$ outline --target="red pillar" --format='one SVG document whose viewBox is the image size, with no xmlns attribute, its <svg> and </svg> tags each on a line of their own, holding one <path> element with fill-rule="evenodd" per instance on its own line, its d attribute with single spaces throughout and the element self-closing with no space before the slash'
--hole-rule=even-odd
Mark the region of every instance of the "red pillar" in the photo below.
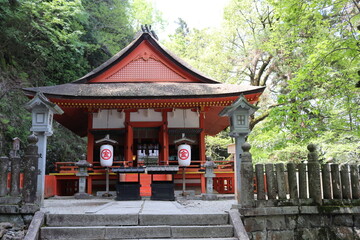
<svg viewBox="0 0 360 240">
<path fill-rule="evenodd" d="M 199 135 L 199 146 L 200 158 L 201 164 L 205 164 L 206 158 L 206 151 L 205 138 L 204 123 L 205 113 L 201 111 L 199 117 L 200 128 L 202 129 L 202 130 Z M 206 183 L 205 178 L 203 173 L 201 176 L 201 191 L 202 193 L 206 193 Z"/>
<path fill-rule="evenodd" d="M 92 178 L 93 177 L 89 176 L 87 178 L 87 192 L 88 194 L 92 194 Z"/>
<path fill-rule="evenodd" d="M 168 112 L 164 111 L 162 113 L 163 124 L 162 125 L 162 130 L 161 134 L 162 139 L 161 154 L 161 158 L 165 165 L 169 165 L 169 142 L 168 138 L 167 113 Z"/>
<path fill-rule="evenodd" d="M 199 155 L 202 164 L 204 164 L 206 160 L 206 150 L 205 139 L 204 122 L 204 112 L 201 112 L 199 118 L 200 123 L 200 127 L 202 130 L 199 135 L 199 147 L 200 157 Z"/>
<path fill-rule="evenodd" d="M 130 124 L 130 112 L 126 112 L 125 121 L 126 135 L 125 152 L 125 162 L 126 160 L 125 166 L 127 166 L 127 163 L 131 162 L 134 160 L 132 159 L 133 153 L 132 147 L 133 143 L 133 129 L 131 125 Z"/>
<path fill-rule="evenodd" d="M 94 145 L 94 138 L 93 134 L 89 131 L 92 129 L 92 113 L 88 113 L 88 131 L 87 136 L 88 140 L 87 145 L 87 160 L 89 163 L 93 163 L 93 159 Z"/>
</svg>

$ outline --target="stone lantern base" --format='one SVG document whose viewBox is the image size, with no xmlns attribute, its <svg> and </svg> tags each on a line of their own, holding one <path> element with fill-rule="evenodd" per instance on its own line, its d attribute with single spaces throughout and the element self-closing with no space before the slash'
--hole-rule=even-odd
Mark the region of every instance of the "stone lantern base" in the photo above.
<svg viewBox="0 0 360 240">
<path fill-rule="evenodd" d="M 74 196 L 75 199 L 89 199 L 93 197 L 93 196 L 87 193 L 82 193 L 82 192 L 80 193 L 76 193 Z"/>
<path fill-rule="evenodd" d="M 214 200 L 218 200 L 218 198 L 217 194 L 203 194 L 201 195 L 202 199 L 202 200 L 206 200 L 210 201 Z"/>
</svg>

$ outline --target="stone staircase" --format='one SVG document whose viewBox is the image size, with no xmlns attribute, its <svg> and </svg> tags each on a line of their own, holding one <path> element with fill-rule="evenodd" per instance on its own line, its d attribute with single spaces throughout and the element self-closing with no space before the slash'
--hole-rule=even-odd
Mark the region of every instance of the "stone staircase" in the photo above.
<svg viewBox="0 0 360 240">
<path fill-rule="evenodd" d="M 45 225 L 41 229 L 40 235 L 42 239 L 65 239 L 69 240 L 74 239 L 78 240 L 85 239 L 180 239 L 188 239 L 237 240 L 234 236 L 234 228 L 229 222 L 229 214 L 225 213 L 207 214 L 193 213 L 195 214 L 138 214 L 46 214 Z"/>
</svg>

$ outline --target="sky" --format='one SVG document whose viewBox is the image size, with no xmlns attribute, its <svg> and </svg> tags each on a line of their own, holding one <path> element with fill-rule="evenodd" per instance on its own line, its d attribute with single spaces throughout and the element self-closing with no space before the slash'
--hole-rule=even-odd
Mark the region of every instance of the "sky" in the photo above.
<svg viewBox="0 0 360 240">
<path fill-rule="evenodd" d="M 220 27 L 222 20 L 224 7 L 228 4 L 230 0 L 150 0 L 155 8 L 162 12 L 164 19 L 168 22 L 169 26 L 165 31 L 169 34 L 173 34 L 176 27 L 177 27 L 176 22 L 179 17 L 183 19 L 187 23 L 189 28 L 193 28 L 202 29 L 208 27 Z"/>
</svg>

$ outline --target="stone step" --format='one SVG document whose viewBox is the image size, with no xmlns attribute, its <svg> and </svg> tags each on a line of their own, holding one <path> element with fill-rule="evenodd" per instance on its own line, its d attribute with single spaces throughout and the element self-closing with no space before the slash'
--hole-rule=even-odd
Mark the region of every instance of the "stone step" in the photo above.
<svg viewBox="0 0 360 240">
<path fill-rule="evenodd" d="M 209 238 L 176 238 L 176 240 L 209 240 Z M 231 237 L 227 238 L 210 238 L 210 240 L 239 240 L 239 239 L 234 237 Z M 173 238 L 156 238 L 158 239 L 151 238 L 151 240 L 158 240 L 171 239 L 175 239 Z M 150 239 L 139 238 L 141 239 L 136 239 L 139 240 L 148 240 Z M 134 240 L 133 238 L 132 240 Z"/>
<path fill-rule="evenodd" d="M 221 213 L 217 214 L 46 214 L 46 226 L 96 226 L 100 225 L 109 226 L 135 226 L 139 225 L 143 226 L 172 225 L 176 226 L 191 225 L 225 225 L 229 223 L 229 218 L 227 213 Z"/>
<path fill-rule="evenodd" d="M 123 226 L 138 225 L 138 214 L 46 214 L 45 222 L 47 226 L 100 226 L 98 225 L 107 226 Z"/>
<path fill-rule="evenodd" d="M 232 225 L 206 226 L 167 226 L 101 226 L 79 227 L 45 227 L 41 228 L 41 239 L 52 239 L 56 240 L 63 239 L 73 240 L 86 239 L 140 239 L 169 238 L 167 239 L 176 238 L 206 238 L 204 239 L 214 238 L 233 239 L 234 234 Z"/>
<path fill-rule="evenodd" d="M 199 225 L 224 225 L 229 224 L 229 214 L 225 213 L 220 213 L 216 214 L 139 214 L 139 225 L 145 226 L 158 225 L 162 225 L 181 226 L 186 225 L 184 226 L 194 225 L 198 226 Z"/>
</svg>

